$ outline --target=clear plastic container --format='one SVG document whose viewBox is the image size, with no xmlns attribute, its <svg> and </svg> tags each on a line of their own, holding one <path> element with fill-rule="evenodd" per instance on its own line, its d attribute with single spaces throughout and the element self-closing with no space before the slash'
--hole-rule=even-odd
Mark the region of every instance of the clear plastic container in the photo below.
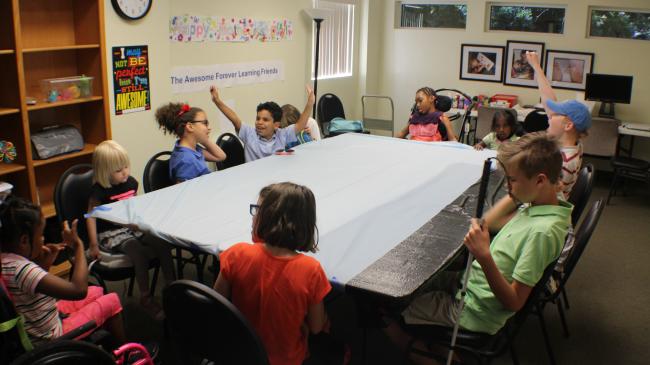
<svg viewBox="0 0 650 365">
<path fill-rule="evenodd" d="M 50 102 L 63 101 L 89 97 L 92 96 L 92 89 L 93 77 L 83 76 L 73 76 L 75 77 L 54 78 L 41 80 L 41 87 L 45 101 Z"/>
</svg>

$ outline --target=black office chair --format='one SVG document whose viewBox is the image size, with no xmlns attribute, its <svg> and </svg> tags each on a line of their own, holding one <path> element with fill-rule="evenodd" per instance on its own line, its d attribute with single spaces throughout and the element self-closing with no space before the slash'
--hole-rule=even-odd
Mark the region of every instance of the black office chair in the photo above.
<svg viewBox="0 0 650 365">
<path fill-rule="evenodd" d="M 650 162 L 638 158 L 619 156 L 614 156 L 611 160 L 611 164 L 614 170 L 614 174 L 607 198 L 607 204 L 610 204 L 611 197 L 615 195 L 621 180 L 630 179 L 644 182 L 648 185 L 650 185 Z"/>
<path fill-rule="evenodd" d="M 216 163 L 218 170 L 222 170 L 239 165 L 245 163 L 244 147 L 240 140 L 234 134 L 230 133 L 223 133 L 217 138 L 216 144 L 224 151 L 227 156 L 225 160 Z"/>
<path fill-rule="evenodd" d="M 518 363 L 513 341 L 528 316 L 539 304 L 539 297 L 543 293 L 545 286 L 553 271 L 556 261 L 553 261 L 544 271 L 540 279 L 531 292 L 523 308 L 513 315 L 499 331 L 493 335 L 459 329 L 454 351 L 462 357 L 469 356 L 476 359 L 478 363 L 485 364 L 509 350 L 514 363 Z M 451 341 L 453 329 L 448 327 L 431 325 L 406 325 L 404 328 L 407 333 L 429 344 L 434 343 L 446 348 L 451 348 Z M 444 361 L 434 354 L 411 347 L 409 351 L 422 356 Z"/>
<path fill-rule="evenodd" d="M 163 306 L 167 317 L 166 321 L 167 331 L 171 336 L 178 362 L 184 364 L 193 364 L 198 363 L 205 359 L 221 364 L 254 364 L 264 365 L 268 364 L 268 358 L 262 343 L 254 329 L 243 315 L 232 303 L 212 289 L 202 284 L 187 280 L 177 280 L 163 290 Z"/>
<path fill-rule="evenodd" d="M 591 195 L 595 178 L 595 169 L 593 165 L 589 163 L 582 167 L 575 183 L 570 193 L 568 200 L 574 207 L 572 213 L 572 225 L 575 227 L 578 222 L 585 207 Z"/>
<path fill-rule="evenodd" d="M 330 93 L 326 93 L 320 97 L 317 106 L 317 117 L 320 129 L 326 137 L 330 136 L 329 133 L 329 122 L 333 119 L 337 117 L 345 119 L 345 114 L 343 105 L 340 99 L 335 95 Z"/>
<path fill-rule="evenodd" d="M 549 126 L 548 121 L 548 117 L 543 110 L 537 109 L 530 112 L 525 118 L 523 123 L 523 127 L 526 133 L 528 133 L 547 130 L 548 126 Z"/>
<path fill-rule="evenodd" d="M 168 151 L 162 151 L 151 157 L 145 166 L 143 174 L 143 188 L 145 193 L 161 189 L 170 186 L 174 184 L 170 176 L 169 163 L 169 157 L 172 153 Z M 168 157 L 165 160 L 160 158 L 166 156 Z"/>
<path fill-rule="evenodd" d="M 568 310 L 568 301 L 566 301 L 566 283 L 574 270 L 592 235 L 597 225 L 604 208 L 603 199 L 595 201 L 591 207 L 586 217 L 575 234 L 575 243 L 573 248 L 566 261 L 563 272 L 556 276 L 557 288 L 552 292 L 548 292 L 540 298 L 538 305 L 535 312 L 539 317 L 549 356 L 553 357 L 550 341 L 545 326 L 543 311 L 546 304 L 551 303 L 555 303 L 558 309 L 564 332 L 565 337 L 569 336 L 568 328 L 563 307 L 562 296 L 564 296 L 566 305 Z M 555 363 L 553 358 L 551 362 Z"/>
<path fill-rule="evenodd" d="M 87 211 L 92 185 L 93 170 L 91 164 L 79 164 L 71 167 L 63 173 L 58 181 L 54 191 L 54 200 L 57 217 L 60 223 L 66 220 L 70 223 L 77 218 L 78 222 L 77 228 L 79 236 L 86 245 L 88 244 L 88 236 L 86 222 L 84 215 Z M 101 259 L 92 263 L 89 268 L 89 274 L 94 277 L 102 288 L 108 292 L 105 281 L 121 281 L 129 278 L 128 295 L 132 296 L 135 275 L 132 262 L 125 254 L 107 252 L 100 249 Z M 158 260 L 151 260 L 151 267 L 155 268 L 150 290 L 155 291 L 159 268 Z"/>
<path fill-rule="evenodd" d="M 114 365 L 115 361 L 111 355 L 98 346 L 83 341 L 65 340 L 56 340 L 38 347 L 31 351 L 24 354 L 15 360 L 11 365 L 84 365 L 88 364 L 105 365 Z"/>
</svg>

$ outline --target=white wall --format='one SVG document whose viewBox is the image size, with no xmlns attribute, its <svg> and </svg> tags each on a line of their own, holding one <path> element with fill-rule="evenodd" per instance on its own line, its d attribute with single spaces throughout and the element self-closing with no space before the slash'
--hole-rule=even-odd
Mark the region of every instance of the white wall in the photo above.
<svg viewBox="0 0 650 365">
<path fill-rule="evenodd" d="M 564 35 L 500 31 L 485 32 L 487 0 L 467 0 L 468 10 L 467 28 L 463 30 L 425 29 L 399 29 L 394 26 L 395 0 L 371 1 L 371 7 L 381 7 L 384 15 L 378 28 L 369 30 L 369 35 L 382 44 L 379 67 L 374 76 L 367 77 L 380 80 L 376 92 L 393 97 L 396 103 L 397 129 L 406 125 L 408 111 L 413 102 L 415 91 L 422 86 L 457 88 L 471 95 L 482 94 L 491 95 L 497 93 L 518 94 L 521 105 L 538 103 L 537 89 L 507 86 L 497 83 L 459 80 L 460 49 L 462 43 L 506 46 L 507 40 L 544 42 L 546 49 L 594 52 L 594 73 L 604 73 L 634 75 L 632 103 L 628 105 L 620 104 L 616 106 L 617 116 L 620 120 L 650 123 L 650 108 L 646 107 L 650 99 L 650 71 L 648 67 L 650 54 L 650 41 L 598 38 L 586 38 L 588 15 L 588 6 L 612 6 L 650 10 L 650 0 L 620 0 L 616 2 L 599 0 L 546 0 L 539 3 L 567 5 L 567 17 Z M 557 90 L 558 98 L 563 99 L 575 98 L 576 91 Z M 650 143 L 638 141 L 639 151 L 646 150 L 645 156 L 650 156 Z"/>
<path fill-rule="evenodd" d="M 147 160 L 156 152 L 171 149 L 174 141 L 172 136 L 164 136 L 157 128 L 154 118 L 155 109 L 171 101 L 182 101 L 204 109 L 213 129 L 212 136 L 215 140 L 220 133 L 217 108 L 211 102 L 208 90 L 196 93 L 172 94 L 169 76 L 173 66 L 185 66 L 251 62 L 267 60 L 283 60 L 285 69 L 285 80 L 253 85 L 235 86 L 221 90 L 223 100 L 234 100 L 235 110 L 245 123 L 253 123 L 255 119 L 255 108 L 260 102 L 274 101 L 280 104 L 291 103 L 302 109 L 306 100 L 305 85 L 311 83 L 312 47 L 312 21 L 301 10 L 312 6 L 312 0 L 276 0 L 272 1 L 250 0 L 202 0 L 184 1 L 162 0 L 154 1 L 151 11 L 143 20 L 128 22 L 119 18 L 113 10 L 109 0 L 105 0 L 108 73 L 109 81 L 112 74 L 111 47 L 116 46 L 148 44 L 150 54 L 151 102 L 152 110 L 119 116 L 112 115 L 113 138 L 126 147 L 132 160 L 132 174 L 140 180 Z M 170 16 L 183 14 L 204 15 L 220 15 L 263 19 L 286 18 L 292 21 L 294 26 L 294 36 L 292 40 L 264 43 L 253 41 L 242 43 L 215 42 L 173 43 L 168 40 Z M 331 92 L 337 95 L 344 101 L 346 113 L 355 118 L 359 101 L 359 83 L 358 78 L 359 56 L 355 53 L 352 77 L 323 80 L 318 81 L 318 95 Z M 355 49 L 359 50 L 360 5 L 355 8 Z M 111 99 L 111 114 L 114 114 L 114 105 Z M 112 80 L 108 87 L 112 90 Z"/>
</svg>

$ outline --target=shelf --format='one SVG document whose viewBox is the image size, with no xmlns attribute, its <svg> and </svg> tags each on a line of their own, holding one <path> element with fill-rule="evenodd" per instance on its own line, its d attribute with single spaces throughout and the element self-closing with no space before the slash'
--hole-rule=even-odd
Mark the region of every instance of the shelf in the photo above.
<svg viewBox="0 0 650 365">
<path fill-rule="evenodd" d="M 44 109 L 53 108 L 70 105 L 79 104 L 103 100 L 103 97 L 99 96 L 94 96 L 87 98 L 82 98 L 64 101 L 52 102 L 53 103 L 41 101 L 35 105 L 31 105 L 27 107 L 28 111 Z"/>
<path fill-rule="evenodd" d="M 16 108 L 8 108 L 0 107 L 0 116 L 5 115 L 13 114 L 21 112 L 20 111 L 20 110 Z"/>
<path fill-rule="evenodd" d="M 96 145 L 94 144 L 85 144 L 84 148 L 80 151 L 65 154 L 43 160 L 34 160 L 33 163 L 34 167 L 42 166 L 74 158 L 91 154 L 94 152 Z"/>
<path fill-rule="evenodd" d="M 23 49 L 23 53 L 31 53 L 46 52 L 67 51 L 71 50 L 90 49 L 99 49 L 100 45 L 98 44 L 85 44 L 81 45 L 59 46 L 48 47 L 28 48 Z"/>
<path fill-rule="evenodd" d="M 0 162 L 0 176 L 24 170 L 27 168 L 23 165 L 15 163 L 9 163 Z"/>
<path fill-rule="evenodd" d="M 53 202 L 47 202 L 41 204 L 41 209 L 43 213 L 44 218 L 50 218 L 56 216 L 56 211 L 55 206 Z"/>
<path fill-rule="evenodd" d="M 15 53 L 13 49 L 0 49 L 0 55 L 14 54 Z"/>
</svg>

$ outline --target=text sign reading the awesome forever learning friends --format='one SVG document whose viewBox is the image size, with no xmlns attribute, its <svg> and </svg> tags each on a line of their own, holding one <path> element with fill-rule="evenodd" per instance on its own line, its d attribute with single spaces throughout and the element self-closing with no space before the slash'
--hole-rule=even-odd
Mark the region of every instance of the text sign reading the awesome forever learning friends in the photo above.
<svg viewBox="0 0 650 365">
<path fill-rule="evenodd" d="M 173 67 L 170 79 L 173 93 L 185 93 L 202 91 L 206 90 L 212 85 L 216 85 L 219 87 L 229 87 L 235 85 L 241 85 L 263 83 L 279 80 L 284 80 L 284 61 L 276 60 L 274 61 L 264 61 L 248 63 L 226 64 L 220 64 L 204 66 L 193 66 Z"/>
<path fill-rule="evenodd" d="M 148 45 L 140 46 L 112 47 L 113 61 L 113 75 L 115 106 L 115 114 L 118 115 L 140 111 L 149 110 L 150 105 L 149 64 L 148 51 Z"/>
</svg>

